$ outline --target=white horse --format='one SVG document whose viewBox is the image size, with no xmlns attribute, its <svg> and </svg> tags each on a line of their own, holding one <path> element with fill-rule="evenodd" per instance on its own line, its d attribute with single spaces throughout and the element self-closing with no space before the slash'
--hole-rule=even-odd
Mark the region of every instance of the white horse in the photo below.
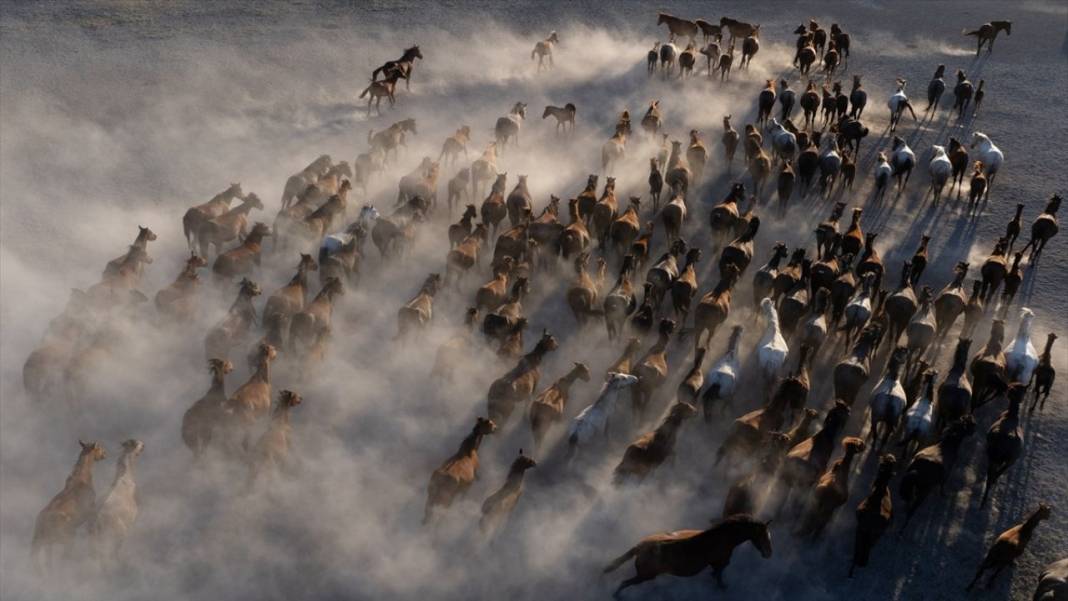
<svg viewBox="0 0 1068 601">
<path fill-rule="evenodd" d="M 898 89 L 889 99 L 887 105 L 891 113 L 890 126 L 890 132 L 893 133 L 900 121 L 905 109 L 907 108 L 916 121 L 916 115 L 905 91 L 906 81 L 902 79 L 898 79 Z"/>
<path fill-rule="evenodd" d="M 740 369 L 738 346 L 743 329 L 742 326 L 733 326 L 726 353 L 717 361 L 713 365 L 705 376 L 705 382 L 708 386 L 702 397 L 703 411 L 705 422 L 711 422 L 711 409 L 718 399 L 723 402 L 720 407 L 721 413 L 725 413 L 730 410 Z"/>
<path fill-rule="evenodd" d="M 933 195 L 933 199 L 936 203 L 940 198 L 944 187 L 952 174 L 952 164 L 943 146 L 933 145 L 932 148 L 934 154 L 929 164 L 929 171 L 931 178 L 931 190 Z"/>
<path fill-rule="evenodd" d="M 758 364 L 765 383 L 769 385 L 777 380 L 782 367 L 789 352 L 789 348 L 781 331 L 778 315 L 773 302 L 770 298 L 765 297 L 761 302 L 760 307 L 766 323 L 765 331 L 757 347 L 757 354 Z"/>
<path fill-rule="evenodd" d="M 912 170 L 916 163 L 915 154 L 902 137 L 894 136 L 892 144 L 892 152 L 890 158 L 890 165 L 897 180 L 897 188 L 899 192 L 907 185 Z"/>
<path fill-rule="evenodd" d="M 1026 307 L 1021 310 L 1021 319 L 1016 337 L 1010 349 L 1005 353 L 1006 371 L 1011 381 L 1029 384 L 1033 373 L 1038 364 L 1039 358 L 1031 338 L 1031 328 L 1034 317 L 1033 311 Z"/>
<path fill-rule="evenodd" d="M 875 197 L 880 198 L 884 195 L 893 174 L 893 171 L 884 152 L 878 154 L 876 166 L 874 171 L 875 191 Z"/>
<path fill-rule="evenodd" d="M 769 138 L 776 157 L 784 160 L 788 160 L 793 158 L 797 150 L 796 136 L 788 130 L 774 118 L 772 118 L 768 127 Z"/>
<path fill-rule="evenodd" d="M 905 417 L 901 439 L 899 444 L 905 447 L 905 457 L 909 455 L 913 442 L 918 447 L 923 446 L 930 438 L 933 431 L 933 422 L 934 396 L 933 383 L 935 376 L 935 372 L 928 372 L 924 377 L 925 392 L 918 401 L 913 404 L 908 410 Z"/>
<path fill-rule="evenodd" d="M 579 447 L 588 445 L 599 433 L 608 436 L 609 417 L 614 413 L 616 401 L 621 390 L 634 385 L 638 383 L 638 378 L 631 375 L 613 372 L 609 372 L 596 400 L 580 412 L 572 421 L 568 430 L 568 459 L 573 458 Z"/>
<path fill-rule="evenodd" d="M 985 197 L 989 198 L 989 193 L 994 181 L 996 175 L 1004 161 L 1004 155 L 1000 149 L 994 144 L 986 134 L 979 132 L 975 132 L 972 136 L 971 148 L 977 152 L 971 158 L 981 161 L 985 168 L 985 173 L 987 177 L 987 185 L 985 191 Z"/>
<path fill-rule="evenodd" d="M 502 151 L 506 148 L 509 139 L 514 138 L 516 147 L 519 145 L 519 134 L 523 120 L 525 119 L 527 104 L 518 101 L 513 107 L 508 115 L 498 119 L 495 125 L 495 137 L 498 148 Z"/>
<path fill-rule="evenodd" d="M 821 193 L 826 193 L 829 198 L 842 164 L 842 159 L 838 149 L 837 141 L 834 136 L 828 136 L 824 144 L 825 148 L 819 157 L 820 181 L 819 179 Z"/>
</svg>

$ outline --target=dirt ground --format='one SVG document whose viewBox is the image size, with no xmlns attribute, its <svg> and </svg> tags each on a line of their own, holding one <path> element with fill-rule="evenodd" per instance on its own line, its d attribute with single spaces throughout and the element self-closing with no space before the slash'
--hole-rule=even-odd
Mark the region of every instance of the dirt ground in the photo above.
<svg viewBox="0 0 1068 601">
<path fill-rule="evenodd" d="M 427 477 L 484 411 L 487 384 L 509 368 L 486 353 L 474 357 L 449 384 L 426 379 L 439 345 L 456 334 L 470 294 L 444 293 L 436 302 L 434 324 L 416 344 L 395 345 L 396 311 L 429 272 L 443 269 L 445 215 L 426 226 L 408 259 L 385 266 L 371 247 L 364 282 L 338 306 L 330 361 L 315 377 L 302 379 L 284 362 L 275 375 L 275 388 L 297 388 L 308 400 L 294 419 L 295 468 L 264 492 L 245 494 L 239 466 L 194 468 L 177 434 L 183 410 L 206 389 L 202 339 L 232 301 L 232 286 L 209 283 L 205 314 L 176 328 L 154 324 L 151 306 L 121 323 L 122 344 L 99 364 L 74 404 L 34 404 L 22 391 L 21 366 L 73 288 L 90 286 L 105 262 L 121 253 L 138 223 L 159 233 L 142 289 L 150 298 L 176 274 L 187 255 L 179 224 L 183 211 L 237 181 L 266 201 L 262 221 L 273 221 L 282 182 L 322 152 L 348 162 L 365 149 L 368 133 L 408 116 L 420 123 L 404 154 L 349 207 L 372 202 L 387 214 L 395 200 L 396 182 L 462 123 L 473 126 L 472 160 L 492 137 L 492 124 L 518 100 L 530 104 L 519 145 L 500 158 L 511 189 L 517 175 L 528 175 L 537 211 L 551 193 L 569 199 L 600 166 L 600 148 L 623 108 L 637 121 L 651 99 L 660 99 L 672 139 L 698 128 L 713 152 L 705 180 L 691 199 L 686 239 L 707 247 L 708 210 L 739 176 L 739 161 L 729 175 L 718 146 L 721 118 L 730 113 L 737 129 L 754 119 L 757 94 L 766 79 L 788 77 L 799 90 L 804 82 L 791 66 L 795 26 L 810 19 L 841 24 L 854 40 L 843 83 L 860 73 L 869 96 L 857 186 L 839 198 L 864 209 L 863 228 L 876 232 L 890 283 L 924 234 L 931 236 L 931 256 L 922 283 L 940 291 L 958 261 L 970 261 L 973 278 L 1019 202 L 1025 204 L 1023 242 L 1050 194 L 1068 192 L 1068 124 L 1060 117 L 1068 84 L 1068 8 L 1057 2 L 737 2 L 606 3 L 580 2 L 303 3 L 23 4 L 0 6 L 0 451 L 0 597 L 7 599 L 81 598 L 556 599 L 605 599 L 632 566 L 602 577 L 601 567 L 648 533 L 702 526 L 718 515 L 731 476 L 710 465 L 729 423 L 685 425 L 673 461 L 640 487 L 612 488 L 609 473 L 637 433 L 622 403 L 609 440 L 570 470 L 562 461 L 561 428 L 552 435 L 509 526 L 491 544 L 479 538 L 476 525 L 481 501 L 499 486 L 517 449 L 531 445 L 525 416 L 516 417 L 483 447 L 480 480 L 434 529 L 419 527 Z M 737 549 L 721 592 L 708 574 L 689 579 L 663 577 L 630 592 L 630 599 L 958 600 L 991 540 L 1044 500 L 1055 507 L 1016 566 L 976 599 L 1029 599 L 1043 566 L 1068 554 L 1068 423 L 1066 342 L 1055 347 L 1054 364 L 1062 376 L 1043 412 L 1024 415 L 1025 455 L 1000 482 L 989 505 L 981 508 L 985 432 L 1005 403 L 983 408 L 946 497 L 929 499 L 903 537 L 887 533 L 866 569 L 847 579 L 856 504 L 869 490 L 877 458 L 869 453 L 853 472 L 850 499 L 818 544 L 797 541 L 784 514 L 773 528 L 774 557 L 763 561 L 750 545 Z M 31 571 L 28 551 L 35 513 L 60 489 L 81 439 L 103 440 L 112 457 L 95 471 L 98 494 L 109 485 L 119 441 L 133 436 L 147 443 L 137 471 L 142 510 L 119 569 L 100 577 L 80 541 L 68 574 L 40 580 Z M 736 70 L 725 84 L 700 76 L 684 81 L 645 74 L 645 52 L 667 32 L 655 26 L 657 10 L 712 21 L 723 15 L 761 24 L 761 48 L 748 72 Z M 889 146 L 887 101 L 899 77 L 918 106 L 937 64 L 986 82 L 987 95 L 979 115 L 959 121 L 946 110 L 898 129 L 920 159 L 906 193 L 877 205 L 870 200 L 875 153 Z M 594 399 L 600 374 L 618 353 L 598 327 L 580 332 L 561 299 L 566 278 L 536 286 L 527 305 L 532 336 L 548 327 L 562 343 L 544 366 L 542 387 L 580 360 L 588 363 L 595 381 L 575 385 L 568 418 Z M 927 194 L 930 145 L 987 133 L 1006 155 L 989 202 L 973 213 L 952 198 L 935 205 Z M 733 313 L 709 347 L 718 359 L 732 324 L 745 326 L 742 349 L 746 362 L 764 327 L 750 307 L 752 273 L 777 241 L 812 247 L 812 229 L 829 213 L 830 200 L 796 200 L 785 219 L 764 208 L 753 264 L 736 291 Z M 1006 328 L 1014 336 L 1020 305 L 1035 310 L 1035 346 L 1051 331 L 1068 336 L 1068 239 L 1062 232 L 1027 270 Z M 415 42 L 425 54 L 394 108 L 369 118 L 358 96 L 374 67 Z M 657 147 L 636 135 L 616 172 L 621 197 L 645 194 L 648 159 Z M 991 19 L 1012 19 L 1013 34 L 998 37 L 993 54 L 974 55 L 974 40 L 960 33 Z M 816 361 L 810 407 L 826 407 L 837 347 Z M 576 103 L 579 124 L 571 138 L 557 137 L 542 106 Z M 689 343 L 671 346 L 671 376 L 655 403 L 662 410 L 691 362 Z M 528 53 L 552 29 L 561 33 L 553 71 L 537 73 Z M 294 260 L 273 256 L 256 275 L 268 294 L 289 279 Z M 737 415 L 760 404 L 751 369 L 734 402 Z M 866 434 L 866 390 L 852 410 L 849 434 Z M 715 283 L 715 257 L 708 250 L 700 265 L 702 292 Z M 973 352 L 987 340 L 989 317 L 977 327 Z M 249 376 L 243 361 L 236 361 L 231 390 Z M 948 345 L 934 366 L 944 374 L 953 348 Z"/>
</svg>

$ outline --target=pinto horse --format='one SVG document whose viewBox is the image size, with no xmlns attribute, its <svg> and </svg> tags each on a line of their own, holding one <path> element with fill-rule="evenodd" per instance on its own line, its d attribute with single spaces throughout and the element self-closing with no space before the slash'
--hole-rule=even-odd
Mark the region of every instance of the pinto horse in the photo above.
<svg viewBox="0 0 1068 601">
<path fill-rule="evenodd" d="M 400 58 L 392 61 L 388 61 L 376 69 L 372 73 L 372 82 L 376 81 L 380 72 L 386 80 L 395 74 L 397 79 L 404 79 L 406 83 L 406 89 L 410 91 L 410 79 L 415 60 L 424 58 L 417 44 L 405 50 Z"/>
</svg>

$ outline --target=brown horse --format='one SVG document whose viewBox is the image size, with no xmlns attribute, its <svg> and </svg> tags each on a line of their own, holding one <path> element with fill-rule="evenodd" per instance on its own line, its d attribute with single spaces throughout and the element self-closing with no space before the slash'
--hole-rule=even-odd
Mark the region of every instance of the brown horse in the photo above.
<svg viewBox="0 0 1068 601">
<path fill-rule="evenodd" d="M 215 358 L 208 361 L 208 365 L 213 377 L 208 391 L 187 410 L 183 416 L 181 428 L 181 437 L 188 448 L 193 452 L 194 460 L 198 460 L 211 442 L 214 428 L 219 425 L 223 417 L 224 404 L 228 398 L 225 389 L 225 377 L 233 371 L 233 365 L 230 361 Z"/>
<path fill-rule="evenodd" d="M 673 454 L 678 431 L 684 420 L 694 417 L 698 412 L 693 406 L 686 402 L 681 401 L 674 404 L 662 422 L 651 432 L 644 434 L 628 446 L 621 461 L 614 470 L 614 482 L 618 485 L 631 478 L 642 481 Z"/>
<path fill-rule="evenodd" d="M 391 108 L 395 107 L 395 92 L 397 81 L 403 76 L 399 73 L 395 72 L 383 80 L 371 82 L 368 87 L 363 90 L 359 96 L 362 100 L 365 96 L 368 98 L 367 109 L 367 114 L 370 118 L 373 103 L 375 111 L 378 115 L 382 115 L 380 106 L 382 98 L 387 98 Z"/>
<path fill-rule="evenodd" d="M 421 328 L 429 324 L 433 316 L 433 304 L 434 298 L 442 285 L 442 279 L 439 273 L 431 273 L 424 281 L 418 293 L 398 310 L 398 332 L 395 338 L 402 338 L 414 328 Z"/>
<path fill-rule="evenodd" d="M 239 344 L 257 322 L 257 314 L 252 299 L 261 294 L 261 288 L 254 282 L 246 278 L 240 283 L 237 298 L 230 308 L 226 316 L 210 330 L 206 337 L 205 343 L 206 359 L 226 358 L 230 350 Z"/>
<path fill-rule="evenodd" d="M 241 204 L 216 217 L 202 221 L 197 227 L 195 233 L 195 239 L 199 247 L 199 254 L 206 258 L 210 256 L 211 246 L 215 247 L 216 252 L 220 251 L 223 244 L 244 238 L 247 234 L 249 215 L 252 209 L 263 210 L 264 206 L 261 200 L 255 194 L 250 193 L 243 199 Z"/>
<path fill-rule="evenodd" d="M 844 453 L 842 457 L 836 461 L 821 475 L 812 492 L 808 508 L 798 530 L 799 535 L 818 538 L 831 521 L 836 510 L 848 501 L 849 493 L 849 477 L 852 470 L 852 464 L 857 455 L 863 452 L 866 446 L 862 439 L 854 437 L 845 437 L 842 442 Z"/>
<path fill-rule="evenodd" d="M 207 266 L 207 260 L 191 251 L 191 256 L 187 260 L 183 269 L 174 282 L 157 292 L 155 299 L 155 306 L 160 314 L 178 321 L 183 321 L 193 318 L 198 309 L 198 298 L 197 291 L 202 283 L 197 273 L 199 269 Z"/>
<path fill-rule="evenodd" d="M 589 369 L 584 363 L 576 362 L 569 371 L 537 396 L 531 404 L 529 412 L 529 420 L 534 441 L 535 455 L 540 447 L 549 429 L 563 418 L 563 412 L 569 399 L 570 389 L 576 380 L 589 381 L 590 377 Z"/>
<path fill-rule="evenodd" d="M 216 195 L 207 202 L 190 208 L 184 215 L 182 220 L 184 234 L 192 251 L 194 247 L 194 234 L 200 224 L 204 221 L 221 215 L 228 210 L 232 201 L 236 198 L 244 198 L 240 183 L 233 183 L 224 191 Z"/>
<path fill-rule="evenodd" d="M 994 580 L 1004 568 L 1010 565 L 1023 554 L 1035 530 L 1040 522 L 1049 518 L 1051 511 L 1050 505 L 1041 502 L 1037 508 L 1023 522 L 1010 528 L 999 535 L 980 564 L 975 576 L 965 590 L 971 590 L 986 570 L 993 569 L 993 573 L 988 580 L 987 588 L 991 587 Z"/>
<path fill-rule="evenodd" d="M 669 31 L 669 42 L 673 42 L 678 36 L 683 36 L 689 38 L 690 42 L 695 42 L 699 29 L 697 24 L 692 21 L 676 17 L 666 13 L 658 13 L 657 25 L 667 24 Z"/>
<path fill-rule="evenodd" d="M 480 530 L 486 535 L 491 536 L 501 524 L 506 521 L 517 504 L 522 493 L 524 475 L 527 470 L 536 467 L 537 463 L 531 458 L 524 455 L 520 448 L 519 455 L 510 466 L 504 485 L 485 500 L 481 508 L 482 516 L 479 523 Z"/>
<path fill-rule="evenodd" d="M 308 285 L 307 272 L 319 270 L 318 264 L 310 255 L 301 253 L 296 273 L 287 284 L 270 296 L 267 301 L 262 314 L 265 327 L 270 327 L 270 324 L 279 319 L 287 319 L 303 310 L 307 301 Z"/>
<path fill-rule="evenodd" d="M 399 155 L 399 147 L 406 147 L 406 138 L 408 133 L 417 134 L 417 124 L 415 119 L 410 118 L 394 123 L 384 130 L 377 132 L 369 130 L 367 140 L 372 151 L 381 151 L 384 161 L 389 159 L 391 151 L 395 159 Z"/>
<path fill-rule="evenodd" d="M 278 396 L 278 401 L 271 415 L 270 421 L 265 432 L 260 437 L 251 452 L 248 483 L 251 488 L 259 478 L 272 476 L 289 462 L 290 435 L 292 428 L 290 421 L 290 413 L 292 409 L 302 404 L 303 398 L 298 394 L 289 390 L 282 390 Z"/>
<path fill-rule="evenodd" d="M 306 305 L 303 309 L 293 314 L 290 329 L 290 347 L 299 353 L 305 353 L 308 347 L 314 343 L 322 330 L 331 326 L 333 307 L 336 297 L 343 295 L 345 290 L 342 282 L 336 278 L 328 278 L 322 285 L 320 290 L 311 302 Z"/>
<path fill-rule="evenodd" d="M 234 436 L 240 437 L 242 451 L 248 451 L 251 440 L 251 428 L 259 418 L 267 414 L 271 405 L 271 363 L 277 356 L 277 350 L 269 344 L 264 343 L 259 346 L 253 373 L 247 381 L 235 391 L 223 404 L 229 422 L 228 427 Z"/>
<path fill-rule="evenodd" d="M 270 235 L 270 228 L 265 224 L 257 222 L 253 227 L 241 244 L 218 255 L 212 267 L 213 274 L 221 278 L 229 278 L 248 275 L 260 264 L 263 239 Z"/>
<path fill-rule="evenodd" d="M 880 458 L 878 471 L 870 493 L 861 501 L 856 510 L 857 526 L 852 560 L 849 571 L 849 577 L 852 578 L 855 567 L 867 567 L 872 548 L 892 522 L 893 506 L 889 483 L 894 474 L 896 461 L 893 455 L 887 454 Z"/>
<path fill-rule="evenodd" d="M 462 442 L 458 451 L 449 458 L 432 473 L 427 490 L 427 497 L 422 524 L 427 525 L 433 517 L 434 509 L 438 507 L 449 508 L 457 497 L 462 497 L 476 478 L 479 465 L 478 449 L 484 437 L 496 431 L 497 427 L 493 421 L 479 416 L 472 431 Z"/>
<path fill-rule="evenodd" d="M 993 44 L 999 32 L 1005 31 L 1006 35 L 1011 35 L 1012 21 L 992 21 L 982 25 L 976 30 L 970 31 L 966 30 L 962 30 L 962 35 L 967 36 L 973 36 L 977 37 L 977 47 L 976 56 L 979 55 L 984 45 L 987 45 L 988 53 L 992 51 Z"/>
<path fill-rule="evenodd" d="M 61 545 L 70 553 L 77 530 L 91 518 L 95 512 L 96 496 L 93 485 L 92 470 L 94 464 L 106 458 L 105 448 L 96 442 L 87 443 L 79 441 L 81 449 L 76 463 L 61 492 L 54 496 L 38 515 L 35 522 L 31 547 L 31 553 L 35 567 L 41 573 L 52 566 L 54 546 Z"/>
<path fill-rule="evenodd" d="M 558 342 L 547 330 L 543 330 L 542 336 L 533 349 L 522 357 L 514 368 L 492 382 L 487 393 L 488 414 L 493 422 L 502 424 L 507 421 L 518 403 L 529 400 L 536 389 L 541 372 L 541 364 L 545 356 L 558 348 Z"/>
<path fill-rule="evenodd" d="M 443 144 L 441 152 L 438 160 L 442 165 L 447 166 L 452 165 L 461 151 L 466 159 L 468 158 L 468 150 L 467 146 L 470 141 L 470 126 L 464 125 L 457 129 L 455 133 L 448 137 Z"/>
<path fill-rule="evenodd" d="M 156 240 L 157 236 L 150 228 L 142 226 L 138 226 L 139 232 L 131 246 L 137 247 L 143 250 L 147 250 L 147 243 Z M 118 275 L 119 271 L 127 257 L 128 253 L 126 253 L 121 256 L 111 260 L 107 264 L 101 277 L 106 278 L 110 276 Z"/>
<path fill-rule="evenodd" d="M 773 555 L 769 526 L 771 521 L 762 522 L 747 514 L 739 514 L 728 517 L 705 530 L 683 530 L 647 536 L 621 556 L 615 559 L 604 569 L 605 573 L 611 572 L 633 558 L 635 562 L 636 576 L 622 581 L 613 596 L 619 598 L 621 592 L 628 587 L 653 579 L 660 574 L 688 577 L 697 575 L 707 567 L 711 567 L 717 583 L 722 588 L 726 587 L 723 578 L 723 572 L 729 564 L 734 548 L 746 542 L 752 542 L 763 558 L 768 559 Z"/>
</svg>

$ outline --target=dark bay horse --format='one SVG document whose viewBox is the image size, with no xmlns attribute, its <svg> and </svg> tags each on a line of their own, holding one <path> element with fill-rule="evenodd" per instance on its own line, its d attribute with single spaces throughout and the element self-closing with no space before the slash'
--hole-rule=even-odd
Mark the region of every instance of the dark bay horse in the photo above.
<svg viewBox="0 0 1068 601">
<path fill-rule="evenodd" d="M 614 560 L 604 569 L 605 574 L 615 570 L 633 557 L 635 561 L 636 576 L 622 581 L 613 596 L 618 598 L 623 589 L 653 579 L 660 574 L 670 574 L 676 576 L 694 576 L 708 567 L 712 568 L 718 585 L 724 589 L 723 572 L 729 564 L 734 548 L 747 541 L 752 542 L 766 560 L 772 556 L 772 548 L 769 527 L 770 522 L 760 521 L 747 514 L 736 514 L 716 523 L 706 530 L 683 530 L 652 535 L 644 538 L 624 554 Z"/>
</svg>

